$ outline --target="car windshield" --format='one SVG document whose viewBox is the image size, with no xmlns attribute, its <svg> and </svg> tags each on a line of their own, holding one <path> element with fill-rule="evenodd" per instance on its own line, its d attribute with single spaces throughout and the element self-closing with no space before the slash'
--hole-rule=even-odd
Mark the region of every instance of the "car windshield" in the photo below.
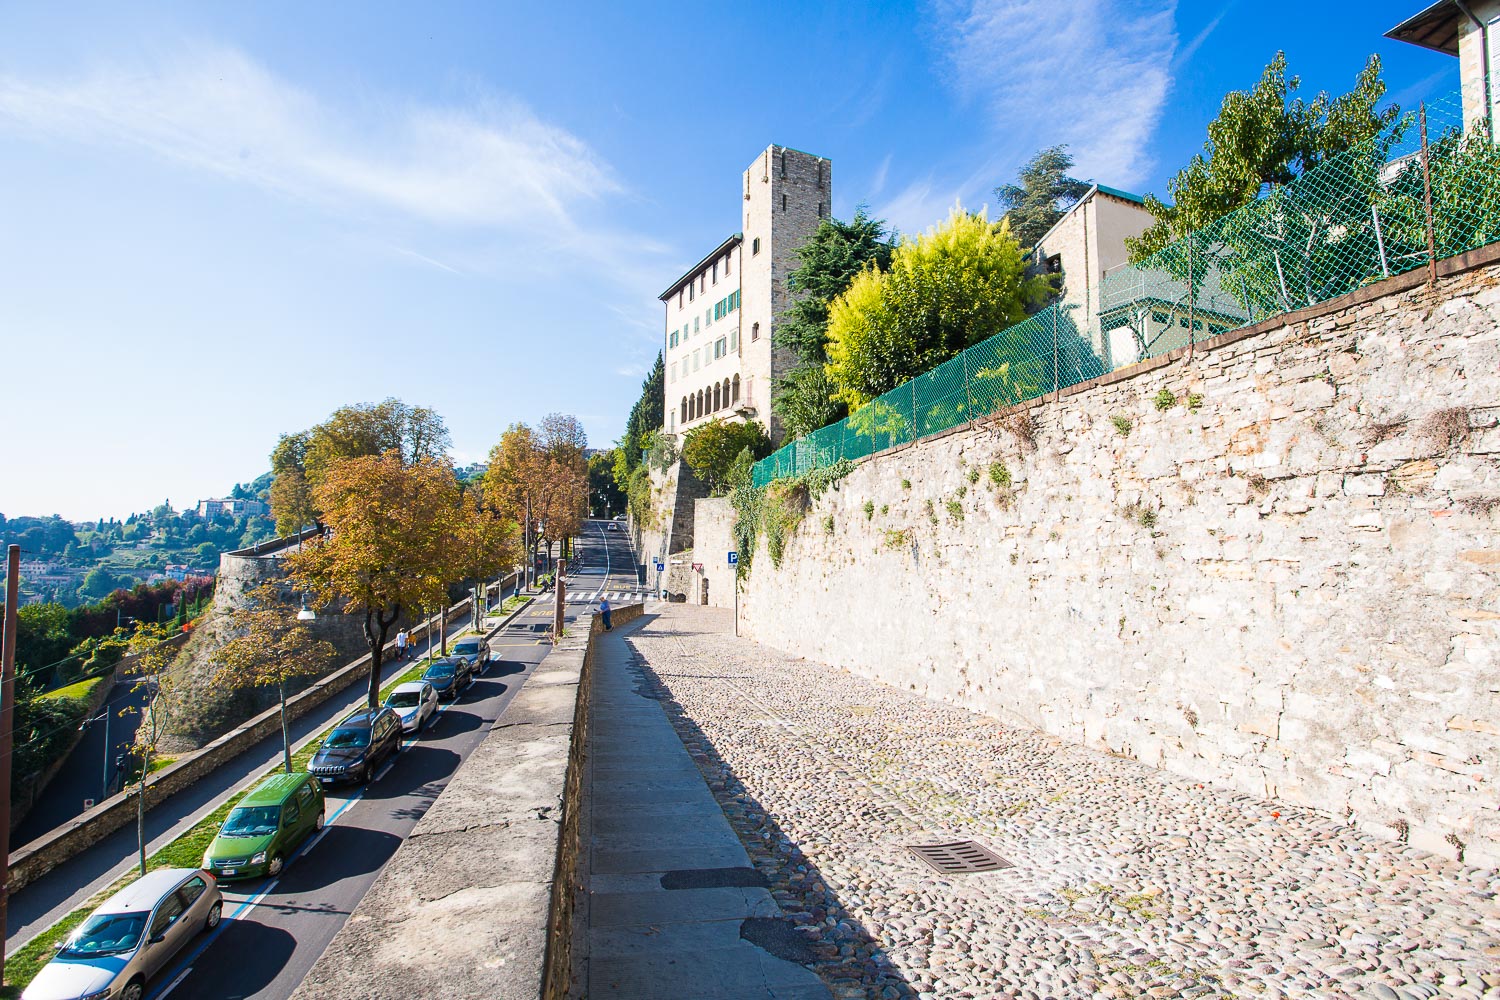
<svg viewBox="0 0 1500 1000">
<path fill-rule="evenodd" d="M 76 957 L 90 957 L 114 954 L 131 950 L 137 945 L 150 915 L 146 911 L 125 913 L 93 914 L 70 938 L 59 954 Z"/>
<path fill-rule="evenodd" d="M 455 675 L 455 666 L 450 663 L 438 663 L 430 667 L 426 672 L 425 676 L 435 678 L 446 678 Z"/>
<path fill-rule="evenodd" d="M 327 748 L 361 748 L 369 745 L 369 731 L 365 729 L 347 729 L 342 728 L 333 730 L 325 740 L 323 746 Z"/>
<path fill-rule="evenodd" d="M 281 809 L 276 806 L 262 806 L 260 807 L 242 807 L 234 809 L 228 816 L 221 829 L 220 834 L 229 837 L 253 837 L 267 835 L 276 832 Z"/>
<path fill-rule="evenodd" d="M 455 653 L 464 654 L 472 654 L 478 652 L 478 646 L 477 641 L 462 641 L 454 644 L 453 649 Z"/>
<path fill-rule="evenodd" d="M 418 691 L 398 691 L 389 696 L 385 705 L 394 709 L 417 707 L 420 703 L 420 695 Z"/>
</svg>

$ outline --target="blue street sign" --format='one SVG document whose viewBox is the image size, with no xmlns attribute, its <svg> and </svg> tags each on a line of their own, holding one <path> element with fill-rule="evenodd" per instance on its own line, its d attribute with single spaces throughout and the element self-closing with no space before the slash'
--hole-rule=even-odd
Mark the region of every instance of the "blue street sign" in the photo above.
<svg viewBox="0 0 1500 1000">
<path fill-rule="evenodd" d="M 729 565 L 737 565 L 738 553 L 735 551 L 728 551 L 727 556 Z"/>
</svg>

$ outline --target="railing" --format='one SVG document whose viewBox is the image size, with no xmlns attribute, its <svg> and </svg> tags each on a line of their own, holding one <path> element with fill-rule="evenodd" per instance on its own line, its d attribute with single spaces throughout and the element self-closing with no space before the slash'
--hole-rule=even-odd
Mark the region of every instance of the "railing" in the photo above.
<svg viewBox="0 0 1500 1000">
<path fill-rule="evenodd" d="M 1373 139 L 1329 159 L 1291 183 L 1173 243 L 1141 263 L 1111 269 L 1101 284 L 1099 316 L 1078 316 L 1074 307 L 1059 303 L 967 349 L 936 368 L 890 390 L 841 421 L 790 443 L 756 464 L 752 480 L 756 486 L 916 440 L 1004 408 L 1214 336 L 1343 295 L 1373 281 L 1425 266 L 1435 269 L 1437 260 L 1500 240 L 1500 149 L 1488 140 L 1485 122 L 1463 133 L 1460 101 L 1453 96 L 1402 119 Z"/>
</svg>

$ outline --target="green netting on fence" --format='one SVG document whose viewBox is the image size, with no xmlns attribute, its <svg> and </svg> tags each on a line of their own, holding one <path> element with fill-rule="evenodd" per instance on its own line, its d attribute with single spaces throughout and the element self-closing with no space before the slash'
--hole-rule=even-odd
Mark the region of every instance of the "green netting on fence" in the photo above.
<svg viewBox="0 0 1500 1000">
<path fill-rule="evenodd" d="M 1465 133 L 1456 96 L 1427 107 L 1426 181 L 1418 116 L 1409 114 L 1377 138 L 1330 159 L 1263 198 L 1170 245 L 1138 265 L 1126 265 L 1106 275 L 1099 291 L 1099 315 L 1087 318 L 1062 302 L 974 345 L 938 367 L 882 395 L 843 420 L 790 443 L 754 465 L 755 486 L 919 439 L 1012 405 L 1198 341 L 1351 292 L 1370 282 L 1427 265 L 1433 251 L 1438 260 L 1500 240 L 1500 148 L 1490 142 L 1482 122 Z"/>
</svg>

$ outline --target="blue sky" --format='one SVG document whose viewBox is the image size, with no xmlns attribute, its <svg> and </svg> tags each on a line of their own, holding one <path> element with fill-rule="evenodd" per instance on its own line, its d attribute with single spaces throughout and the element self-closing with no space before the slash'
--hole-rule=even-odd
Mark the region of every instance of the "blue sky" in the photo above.
<svg viewBox="0 0 1500 1000">
<path fill-rule="evenodd" d="M 907 233 L 926 229 L 956 201 L 977 208 L 1039 146 L 1066 141 L 1079 159 L 1075 174 L 1117 187 L 1156 193 L 1197 148 L 1225 90 L 1250 85 L 1278 48 L 1309 91 L 1346 89 L 1370 52 L 1382 55 L 1391 96 L 1407 106 L 1457 89 L 1457 61 L 1380 37 L 1423 1 L 1351 4 L 1141 0 L 942 0 L 924 4 L 684 4 L 338 3 L 11 5 L 0 8 L 0 345 L 9 420 L 0 512 L 115 517 L 170 499 L 178 508 L 263 472 L 278 434 L 312 425 L 338 405 L 393 396 L 435 407 L 448 421 L 459 462 L 482 459 L 507 424 L 559 410 L 579 415 L 595 445 L 614 441 L 662 336 L 657 292 L 736 227 L 738 174 L 767 143 L 789 144 L 833 159 L 836 214 L 847 217 L 861 201 Z"/>
</svg>

